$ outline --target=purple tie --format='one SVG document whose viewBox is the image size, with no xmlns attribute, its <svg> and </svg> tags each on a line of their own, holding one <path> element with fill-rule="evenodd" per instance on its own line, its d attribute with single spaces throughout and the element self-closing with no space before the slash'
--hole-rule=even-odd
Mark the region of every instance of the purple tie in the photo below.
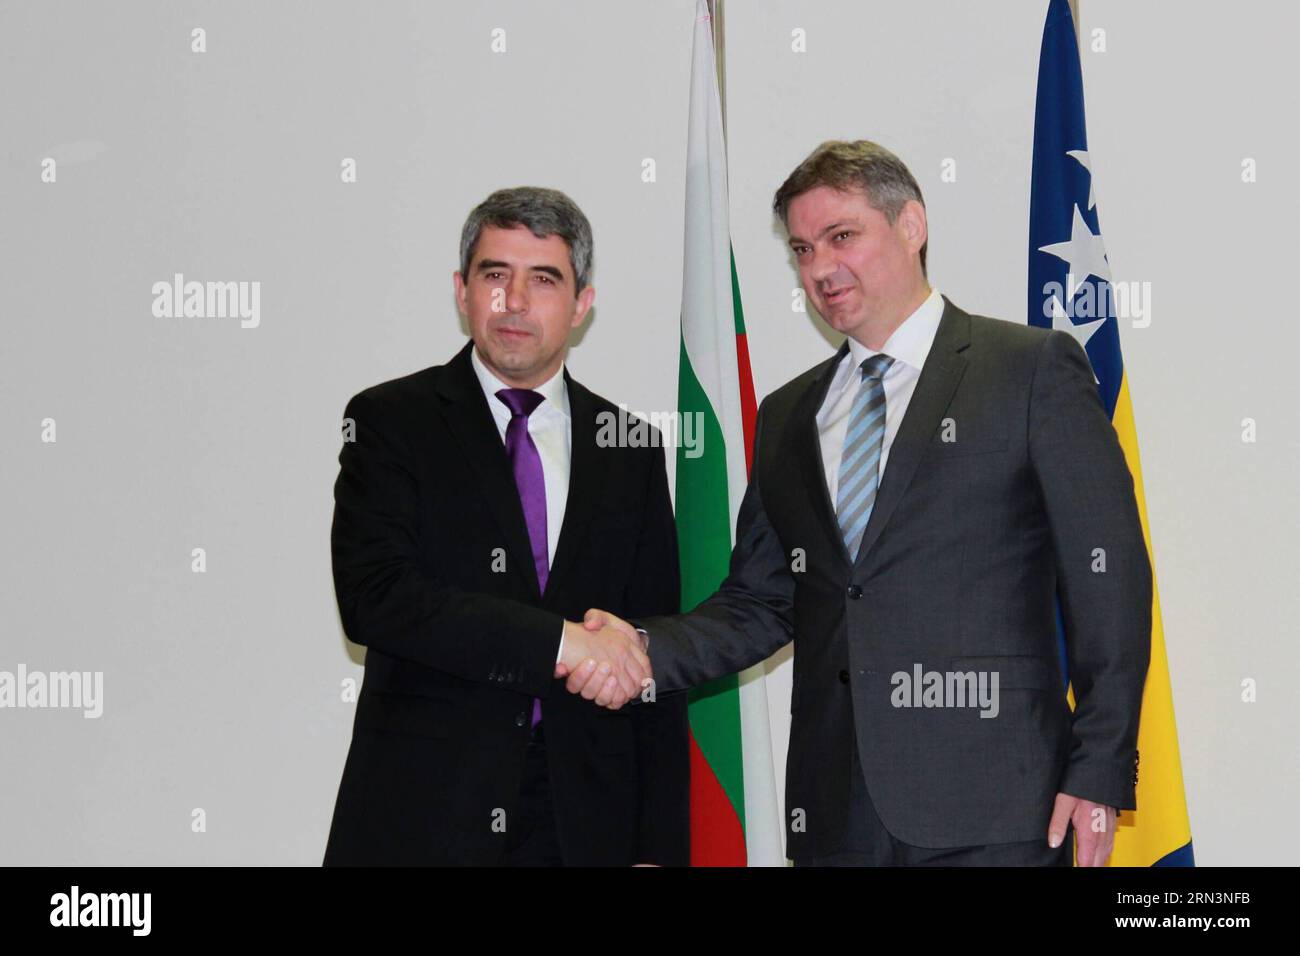
<svg viewBox="0 0 1300 956">
<path fill-rule="evenodd" d="M 495 392 L 496 396 L 510 409 L 512 416 L 506 429 L 505 448 L 511 463 L 529 535 L 539 588 L 544 594 L 549 570 L 545 484 L 540 456 L 527 427 L 528 417 L 545 398 L 540 393 L 525 389 L 506 388 Z M 531 726 L 536 726 L 541 719 L 540 699 L 534 698 Z"/>
</svg>

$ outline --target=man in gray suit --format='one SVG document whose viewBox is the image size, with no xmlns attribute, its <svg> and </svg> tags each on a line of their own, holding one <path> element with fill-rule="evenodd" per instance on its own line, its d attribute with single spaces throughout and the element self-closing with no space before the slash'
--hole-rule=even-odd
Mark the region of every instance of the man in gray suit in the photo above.
<svg viewBox="0 0 1300 956">
<path fill-rule="evenodd" d="M 1152 581 L 1130 474 L 1082 347 L 1068 334 L 968 314 L 930 287 L 926 275 L 927 220 L 920 189 L 900 159 L 877 144 L 824 142 L 789 177 L 774 196 L 806 293 L 824 319 L 848 339 L 835 355 L 768 395 L 759 409 L 751 480 L 740 509 L 729 575 L 716 593 L 687 615 L 637 620 L 660 692 L 695 685 L 755 664 L 795 640 L 786 799 L 788 851 L 797 864 L 882 865 L 1069 865 L 1072 830 L 1080 865 L 1102 865 L 1111 853 L 1117 809 L 1134 809 L 1139 712 L 1149 652 Z M 616 707 L 589 665 L 569 675 L 568 689 Z M 1057 597 L 1068 645 L 1064 663 L 1077 703 L 1071 712 L 1058 652 Z M 593 628 L 609 622 L 632 634 L 634 626 L 594 608 L 585 622 Z"/>
</svg>

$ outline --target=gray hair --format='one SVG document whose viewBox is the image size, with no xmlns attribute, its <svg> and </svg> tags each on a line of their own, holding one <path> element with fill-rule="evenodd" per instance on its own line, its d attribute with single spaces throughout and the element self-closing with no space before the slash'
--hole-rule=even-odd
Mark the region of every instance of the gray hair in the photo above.
<svg viewBox="0 0 1300 956">
<path fill-rule="evenodd" d="M 914 199 L 924 208 L 925 204 L 917 181 L 902 161 L 886 148 L 870 141 L 831 141 L 822 142 L 789 176 L 774 195 L 773 209 L 788 230 L 788 207 L 794 198 L 819 186 L 826 186 L 843 192 L 856 188 L 863 192 L 871 206 L 884 214 L 888 223 L 893 225 L 906 202 Z M 923 276 L 926 272 L 927 240 L 919 252 Z"/>
<path fill-rule="evenodd" d="M 512 228 L 523 225 L 539 238 L 557 235 L 567 243 L 576 284 L 575 295 L 589 284 L 593 252 L 593 240 L 589 221 L 576 204 L 564 193 L 550 188 L 522 186 L 495 191 L 471 211 L 462 230 L 460 246 L 461 276 L 468 280 L 472 256 L 483 227 Z"/>
</svg>

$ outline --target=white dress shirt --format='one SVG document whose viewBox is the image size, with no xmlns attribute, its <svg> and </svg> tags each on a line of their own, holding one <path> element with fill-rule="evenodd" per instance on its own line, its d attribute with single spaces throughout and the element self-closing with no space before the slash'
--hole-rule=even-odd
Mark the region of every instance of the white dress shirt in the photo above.
<svg viewBox="0 0 1300 956">
<path fill-rule="evenodd" d="M 528 432 L 537 448 L 542 465 L 546 505 L 548 567 L 553 564 L 565 512 L 569 484 L 571 453 L 570 407 L 563 376 L 564 364 L 553 376 L 533 389 L 545 398 L 527 418 Z M 476 347 L 471 350 L 471 360 L 503 443 L 512 411 L 495 393 L 500 390 L 513 387 L 501 381 L 483 363 Z"/>
<path fill-rule="evenodd" d="M 891 446 L 908 407 L 923 365 L 933 343 L 944 307 L 940 292 L 935 288 L 922 304 L 893 332 L 880 351 L 896 359 L 882 379 L 885 396 L 885 429 L 879 466 L 882 483 Z M 816 417 L 825 474 L 832 507 L 836 504 L 841 457 L 854 399 L 862 385 L 860 366 L 865 359 L 879 353 L 849 338 L 849 354 L 837 366 L 824 401 Z"/>
</svg>

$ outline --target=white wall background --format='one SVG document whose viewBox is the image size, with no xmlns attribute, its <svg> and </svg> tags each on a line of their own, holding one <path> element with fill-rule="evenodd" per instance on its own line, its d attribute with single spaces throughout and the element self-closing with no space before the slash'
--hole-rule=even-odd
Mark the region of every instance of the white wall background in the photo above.
<svg viewBox="0 0 1300 956">
<path fill-rule="evenodd" d="M 103 671 L 105 713 L 0 709 L 0 864 L 318 864 L 353 719 L 338 686 L 362 670 L 336 619 L 327 541 L 342 406 L 357 389 L 449 358 L 464 339 L 450 290 L 459 229 L 468 210 L 494 188 L 525 183 L 561 187 L 585 209 L 595 228 L 597 305 L 568 359 L 576 378 L 637 410 L 675 407 L 687 83 L 695 0 L 474 3 L 0 3 L 0 443 L 0 575 L 0 669 Z M 1294 7 L 1255 0 L 1231 6 L 1082 0 L 1082 30 L 1105 29 L 1106 52 L 1083 52 L 1091 157 L 1106 246 L 1116 279 L 1152 282 L 1152 325 L 1121 333 L 1138 426 L 1196 853 L 1201 864 L 1293 863 L 1300 841 L 1286 821 L 1297 780 L 1295 598 L 1297 419 L 1290 366 L 1299 340 L 1282 289 L 1296 256 L 1295 126 Z M 967 310 L 1023 321 L 1033 102 L 1045 0 L 888 2 L 729 2 L 726 9 L 733 235 L 759 396 L 828 355 L 836 340 L 816 319 L 789 311 L 795 275 L 769 210 L 772 191 L 823 138 L 874 138 L 898 152 L 916 173 L 929 204 L 931 280 Z M 190 279 L 262 282 L 261 326 L 242 330 L 237 319 L 155 319 L 150 286 L 178 271 Z M 769 677 L 778 775 L 784 771 L 789 663 Z M 343 157 L 357 159 L 359 183 L 338 181 Z M 59 159 L 57 184 L 39 181 L 43 158 Z M 192 28 L 207 29 L 208 53 L 189 52 Z M 1242 158 L 1258 160 L 1258 183 L 1240 182 Z M 193 547 L 207 549 L 208 573 L 190 572 Z M 1244 678 L 1259 681 L 1258 703 L 1240 702 Z M 793 28 L 807 30 L 808 53 L 790 52 Z M 57 419 L 58 443 L 40 442 L 45 417 Z M 1241 442 L 1244 417 L 1258 420 L 1258 442 Z M 946 157 L 958 161 L 957 183 L 938 180 Z M 494 27 L 506 29 L 507 53 L 490 51 Z M 207 833 L 190 832 L 193 809 L 206 811 Z M 657 182 L 640 181 L 645 157 L 657 160 Z"/>
</svg>

